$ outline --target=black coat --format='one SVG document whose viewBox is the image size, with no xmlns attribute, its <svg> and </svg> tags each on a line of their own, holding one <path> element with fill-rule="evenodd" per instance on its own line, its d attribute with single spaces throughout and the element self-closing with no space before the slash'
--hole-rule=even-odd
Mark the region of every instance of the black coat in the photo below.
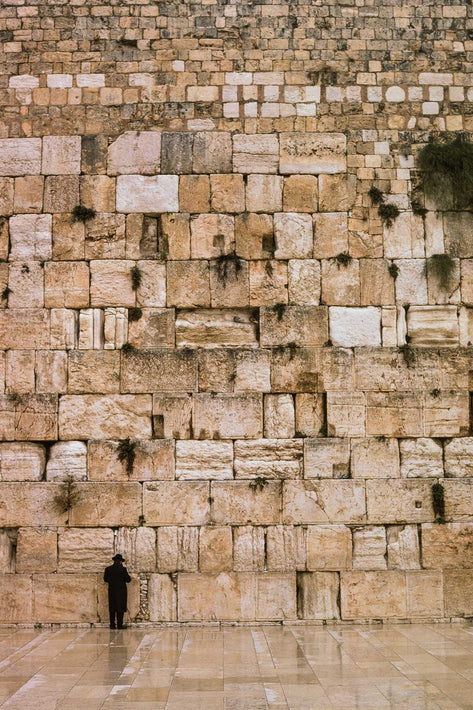
<svg viewBox="0 0 473 710">
<path fill-rule="evenodd" d="M 127 609 L 127 588 L 126 584 L 131 581 L 131 579 L 125 567 L 119 563 L 115 563 L 105 568 L 104 580 L 108 585 L 108 589 L 109 607 L 116 611 L 124 613 Z"/>
</svg>

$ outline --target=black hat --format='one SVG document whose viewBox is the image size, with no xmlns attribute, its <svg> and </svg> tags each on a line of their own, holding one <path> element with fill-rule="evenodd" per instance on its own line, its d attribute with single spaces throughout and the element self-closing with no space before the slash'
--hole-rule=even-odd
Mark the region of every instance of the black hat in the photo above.
<svg viewBox="0 0 473 710">
<path fill-rule="evenodd" d="M 112 557 L 113 561 L 118 561 L 123 562 L 125 561 L 123 557 L 120 553 L 118 553 Z"/>
</svg>

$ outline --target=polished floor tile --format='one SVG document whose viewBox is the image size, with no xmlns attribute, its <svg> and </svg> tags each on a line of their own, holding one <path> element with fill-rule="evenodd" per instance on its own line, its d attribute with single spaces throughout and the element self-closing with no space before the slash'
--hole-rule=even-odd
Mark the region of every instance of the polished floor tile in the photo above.
<svg viewBox="0 0 473 710">
<path fill-rule="evenodd" d="M 5 709 L 74 710 L 82 706 L 90 710 L 281 710 L 348 710 L 355 707 L 364 710 L 473 710 L 473 624 L 457 624 L 370 626 L 302 626 L 150 628 L 115 631 L 100 629 L 62 629 L 58 630 L 0 629 L 0 706 Z"/>
</svg>

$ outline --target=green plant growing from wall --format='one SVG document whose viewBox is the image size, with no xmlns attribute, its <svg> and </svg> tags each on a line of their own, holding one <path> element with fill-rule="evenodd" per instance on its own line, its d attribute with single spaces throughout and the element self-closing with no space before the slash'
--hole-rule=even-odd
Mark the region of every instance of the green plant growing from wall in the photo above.
<svg viewBox="0 0 473 710">
<path fill-rule="evenodd" d="M 342 252 L 335 256 L 334 259 L 336 262 L 339 269 L 341 265 L 342 266 L 346 269 L 352 260 L 352 256 L 347 252 Z"/>
<path fill-rule="evenodd" d="M 136 264 L 130 269 L 130 273 L 132 285 L 132 290 L 137 291 L 140 286 L 142 282 L 142 273 L 138 266 Z"/>
<path fill-rule="evenodd" d="M 452 282 L 452 278 L 455 270 L 455 260 L 447 254 L 436 254 L 428 258 L 428 269 L 438 283 L 441 289 L 446 290 L 448 289 Z"/>
<path fill-rule="evenodd" d="M 368 194 L 373 204 L 382 204 L 384 201 L 384 195 L 382 191 L 380 189 L 373 185 L 368 192 Z"/>
<path fill-rule="evenodd" d="M 444 489 L 443 485 L 439 483 L 432 484 L 432 500 L 434 515 L 435 517 L 434 522 L 440 524 L 445 524 L 445 508 Z"/>
<path fill-rule="evenodd" d="M 3 290 L 1 294 L 1 300 L 9 301 L 8 300 L 8 298 L 12 291 L 7 285 Z"/>
<path fill-rule="evenodd" d="M 408 368 L 412 367 L 415 363 L 416 358 L 414 350 L 407 342 L 406 344 L 399 347 L 399 351 L 402 356 L 405 363 Z"/>
<path fill-rule="evenodd" d="M 85 222 L 88 220 L 92 219 L 96 216 L 96 212 L 94 209 L 86 207 L 82 205 L 78 205 L 73 208 L 72 214 L 72 222 Z"/>
<path fill-rule="evenodd" d="M 262 491 L 267 484 L 268 482 L 266 478 L 264 477 L 259 476 L 249 482 L 249 488 L 254 492 L 258 491 L 256 490 Z"/>
<path fill-rule="evenodd" d="M 130 322 L 134 322 L 139 321 L 142 317 L 143 313 L 141 308 L 136 307 L 132 307 L 128 309 L 128 321 Z"/>
<path fill-rule="evenodd" d="M 276 314 L 278 322 L 279 321 L 281 321 L 285 313 L 287 308 L 287 304 L 281 302 L 281 303 L 274 304 L 273 309 Z"/>
<path fill-rule="evenodd" d="M 389 265 L 388 269 L 389 275 L 393 278 L 394 282 L 397 278 L 400 270 L 398 265 L 394 262 Z"/>
<path fill-rule="evenodd" d="M 121 350 L 125 355 L 128 354 L 130 354 L 136 351 L 136 349 L 131 343 L 127 342 L 122 345 Z"/>
<path fill-rule="evenodd" d="M 400 214 L 400 211 L 397 205 L 389 203 L 384 203 L 379 205 L 378 210 L 378 214 L 383 222 L 388 228 L 392 226 L 394 222 Z"/>
<path fill-rule="evenodd" d="M 454 208 L 465 208 L 473 205 L 473 144 L 465 134 L 458 134 L 454 136 L 430 136 L 429 141 L 418 153 L 418 166 L 422 174 L 422 184 L 426 196 L 437 202 L 446 189 L 451 189 Z"/>
<path fill-rule="evenodd" d="M 67 513 L 77 504 L 81 496 L 77 483 L 73 476 L 67 475 L 60 484 L 59 489 L 53 499 L 54 504 L 61 513 Z"/>
<path fill-rule="evenodd" d="M 117 457 L 120 462 L 126 464 L 126 471 L 128 476 L 131 476 L 133 472 L 133 469 L 136 456 L 136 449 L 137 443 L 133 441 L 132 442 L 128 436 L 125 440 L 120 441 L 117 451 Z"/>
<path fill-rule="evenodd" d="M 233 252 L 231 253 L 222 255 L 217 258 L 215 263 L 217 276 L 220 281 L 225 285 L 229 279 L 236 280 L 243 267 L 243 261 Z"/>
</svg>

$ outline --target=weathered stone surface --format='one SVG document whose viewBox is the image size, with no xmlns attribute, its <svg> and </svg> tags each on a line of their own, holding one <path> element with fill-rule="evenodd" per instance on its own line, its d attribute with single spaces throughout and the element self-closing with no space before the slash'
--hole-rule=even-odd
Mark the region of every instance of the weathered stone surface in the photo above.
<svg viewBox="0 0 473 710">
<path fill-rule="evenodd" d="M 473 257 L 473 250 L 469 236 L 473 226 L 473 215 L 469 212 L 464 211 L 462 212 L 447 212 L 444 216 L 443 224 L 444 228 L 445 244 L 445 252 L 453 257 L 469 258 Z"/>
<path fill-rule="evenodd" d="M 419 570 L 417 571 L 410 571 L 406 573 L 407 603 L 407 612 L 409 617 L 420 618 L 444 617 L 444 604 L 443 581 L 442 573 Z"/>
<path fill-rule="evenodd" d="M 70 175 L 80 173 L 81 161 L 81 140 L 80 136 L 68 136 L 51 135 L 43 137 L 42 167 L 41 172 L 47 175 Z"/>
<path fill-rule="evenodd" d="M 396 439 L 375 439 L 373 438 L 361 439 L 351 439 L 351 473 L 353 478 L 394 478 L 399 477 L 400 473 L 399 454 L 398 443 Z"/>
<path fill-rule="evenodd" d="M 41 158 L 42 142 L 40 138 L 9 138 L 0 140 L 0 175 L 5 176 L 13 176 L 32 175 L 39 174 L 41 170 Z"/>
<path fill-rule="evenodd" d="M 330 337 L 333 344 L 337 346 L 347 347 L 377 345 L 378 347 L 381 343 L 381 313 L 380 309 L 372 307 L 360 308 L 349 308 L 332 306 L 330 309 Z"/>
<path fill-rule="evenodd" d="M 193 173 L 232 173 L 232 142 L 231 135 L 226 132 L 202 132 L 195 134 L 194 140 L 193 159 Z"/>
<path fill-rule="evenodd" d="M 61 398 L 59 406 L 59 428 L 61 439 L 91 439 L 98 436 L 106 438 L 151 437 L 151 396 L 123 395 L 66 395 Z"/>
<path fill-rule="evenodd" d="M 288 268 L 285 262 L 275 260 L 267 261 L 252 261 L 249 266 L 250 305 L 255 306 L 276 306 L 276 304 L 286 304 L 288 300 Z"/>
<path fill-rule="evenodd" d="M 234 389 L 234 382 L 236 374 L 236 351 L 233 349 L 225 349 L 214 348 L 210 349 L 201 349 L 198 354 L 199 366 L 199 391 L 204 392 L 212 392 L 231 393 Z"/>
<path fill-rule="evenodd" d="M 444 391 L 440 392 L 428 392 L 425 394 L 424 417 L 424 435 L 428 437 L 439 437 L 462 436 L 469 433 L 470 429 L 469 424 L 469 400 L 468 393 L 464 391 Z"/>
<path fill-rule="evenodd" d="M 235 571 L 262 571 L 265 567 L 265 536 L 263 527 L 253 526 L 237 526 L 233 528 L 233 547 L 234 567 Z"/>
<path fill-rule="evenodd" d="M 369 523 L 419 523 L 433 520 L 432 497 L 431 488 L 432 482 L 424 480 L 381 480 L 366 480 L 367 515 Z"/>
<path fill-rule="evenodd" d="M 282 479 L 287 478 L 301 478 L 302 470 L 303 448 L 302 440 L 285 439 L 263 439 L 252 441 L 235 441 L 235 478 L 257 478 L 257 477 Z"/>
<path fill-rule="evenodd" d="M 317 211 L 318 207 L 318 182 L 316 177 L 311 175 L 293 175 L 284 179 L 284 185 L 283 200 L 284 210 L 290 212 L 304 212 L 313 213 Z"/>
<path fill-rule="evenodd" d="M 295 436 L 295 418 L 294 401 L 292 395 L 274 395 L 268 394 L 264 396 L 264 436 L 268 438 L 278 438 L 289 439 Z"/>
<path fill-rule="evenodd" d="M 342 266 L 335 260 L 322 260 L 322 302 L 328 305 L 338 305 L 355 306 L 360 305 L 360 285 L 359 264 L 358 260 L 352 260 L 347 264 Z M 344 343 L 335 342 L 335 344 L 341 344 L 346 345 L 348 341 Z M 366 317 L 363 323 L 366 329 Z M 338 321 L 334 321 L 334 330 Z M 346 337 L 350 337 L 350 333 L 346 333 Z M 339 333 L 337 330 L 336 335 L 339 339 Z M 338 319 L 341 315 L 337 313 Z M 352 313 L 351 315 L 361 315 Z"/>
<path fill-rule="evenodd" d="M 153 397 L 153 430 L 154 436 L 160 438 L 189 439 L 191 435 L 192 400 L 190 396 L 186 394 L 166 395 L 159 395 L 155 394 Z"/>
<path fill-rule="evenodd" d="M 0 583 L 2 586 L 2 593 L 0 596 L 0 621 L 4 624 L 12 623 L 27 622 L 32 620 L 32 583 L 31 576 L 16 574 L 17 575 L 6 574 L 0 576 Z"/>
<path fill-rule="evenodd" d="M 221 480 L 233 477 L 233 444 L 229 442 L 205 441 L 177 441 L 176 446 L 176 480 Z"/>
<path fill-rule="evenodd" d="M 82 262 L 50 262 L 45 264 L 44 277 L 44 303 L 47 308 L 81 308 L 88 307 L 89 303 L 89 269 L 86 263 Z"/>
<path fill-rule="evenodd" d="M 38 622 L 97 622 L 97 579 L 95 574 L 63 574 L 53 575 L 39 574 L 34 576 L 33 591 L 33 619 Z"/>
<path fill-rule="evenodd" d="M 335 212 L 331 213 L 321 213 L 314 215 L 314 251 L 313 256 L 318 259 L 335 257 L 340 254 L 348 252 L 348 226 L 346 213 L 340 212 Z"/>
<path fill-rule="evenodd" d="M 106 306 L 110 307 L 117 306 L 135 306 L 135 292 L 132 287 L 131 274 L 132 267 L 135 266 L 135 262 L 127 260 L 98 260 L 90 262 L 91 281 L 90 286 L 90 295 L 91 305 L 97 307 Z"/>
<path fill-rule="evenodd" d="M 256 619 L 261 621 L 270 619 L 293 620 L 296 618 L 296 573 L 288 574 L 263 573 L 256 576 Z"/>
<path fill-rule="evenodd" d="M 445 459 L 445 476 L 453 478 L 473 477 L 473 438 L 469 437 L 461 437 L 445 443 L 444 451 Z"/>
<path fill-rule="evenodd" d="M 156 568 L 156 533 L 154 529 L 147 527 L 141 527 L 135 528 L 123 527 L 118 530 L 115 545 L 115 550 L 124 556 L 126 565 L 128 570 L 134 572 L 154 572 Z"/>
<path fill-rule="evenodd" d="M 175 341 L 175 314 L 173 309 L 156 309 L 146 308 L 142 310 L 142 317 L 137 321 L 128 322 L 128 341 L 134 348 L 140 349 L 173 348 Z"/>
<path fill-rule="evenodd" d="M 181 211 L 193 214 L 200 213 L 208 213 L 210 209 L 210 181 L 208 175 L 182 175 L 179 180 L 179 203 Z"/>
<path fill-rule="evenodd" d="M 58 427 L 57 406 L 57 397 L 53 395 L 42 394 L 34 395 L 25 394 L 13 395 L 0 395 L 0 440 L 10 441 L 15 440 L 21 441 L 26 440 L 39 441 L 56 440 Z"/>
<path fill-rule="evenodd" d="M 186 572 L 197 571 L 199 564 L 199 528 L 186 526 L 187 527 L 177 526 L 166 527 L 165 526 L 157 528 L 157 565 L 159 571 L 165 573 Z"/>
<path fill-rule="evenodd" d="M 29 350 L 11 350 L 6 353 L 6 361 L 5 376 L 6 392 L 13 395 L 17 394 L 25 394 L 34 390 L 35 385 L 34 374 L 34 352 Z"/>
<path fill-rule="evenodd" d="M 11 527 L 51 525 L 64 525 L 67 516 L 59 510 L 54 500 L 60 491 L 60 484 L 51 484 L 23 482 L 19 483 L 13 482 L 1 482 L 0 487 L 1 494 L 0 519 L 0 527 Z"/>
<path fill-rule="evenodd" d="M 43 261 L 51 259 L 52 253 L 52 219 L 51 215 L 47 215 L 26 214 L 24 215 L 17 215 L 10 218 L 10 261 L 26 261 L 30 260 Z"/>
<path fill-rule="evenodd" d="M 311 134 L 307 133 L 282 133 L 280 137 L 280 173 L 307 173 L 311 174 L 330 173 L 338 173 L 346 170 L 346 137 L 340 133 Z"/>
<path fill-rule="evenodd" d="M 197 261 L 171 261 L 167 263 L 167 280 L 168 288 L 167 305 L 183 308 L 203 307 L 207 309 L 210 305 L 210 275 L 208 262 L 204 260 Z"/>
<path fill-rule="evenodd" d="M 68 392 L 72 394 L 97 393 L 117 393 L 119 389 L 119 382 L 115 374 L 120 372 L 120 353 L 115 351 L 95 350 L 71 351 L 68 358 Z"/>
<path fill-rule="evenodd" d="M 393 348 L 365 348 L 355 351 L 355 367 L 356 389 L 367 391 L 371 390 L 384 392 L 393 391 L 398 391 L 400 396 L 404 392 L 432 390 L 439 390 L 442 384 L 439 371 L 439 362 L 438 351 L 432 350 L 420 350 L 409 347 L 401 350 Z"/>
<path fill-rule="evenodd" d="M 80 193 L 83 204 L 97 212 L 106 213 L 113 213 L 115 208 L 116 200 L 116 181 L 104 175 L 86 175 L 80 177 Z M 119 221 L 124 221 L 124 217 L 118 216 Z"/>
<path fill-rule="evenodd" d="M 162 439 L 149 441 L 137 439 L 133 441 L 135 458 L 132 473 L 126 473 L 126 461 L 120 461 L 118 457 L 119 442 L 113 441 L 90 441 L 88 445 L 88 479 L 102 481 L 137 480 L 174 480 L 174 446 L 172 441 Z"/>
<path fill-rule="evenodd" d="M 332 174 L 321 174 L 318 179 L 319 187 L 319 208 L 321 212 L 339 212 L 351 210 L 355 202 L 356 194 L 356 176 L 351 174 L 346 175 L 342 174 L 330 175 Z"/>
<path fill-rule="evenodd" d="M 183 350 L 163 350 L 131 352 L 122 357 L 122 375 L 121 388 L 122 392 L 191 392 L 197 390 L 197 357 L 195 351 Z"/>
<path fill-rule="evenodd" d="M 443 347 L 457 345 L 459 342 L 459 330 L 457 312 L 456 306 L 444 305 L 446 306 L 414 306 L 410 307 L 407 313 L 407 327 L 411 345 L 415 346 L 432 347 L 439 346 Z"/>
<path fill-rule="evenodd" d="M 404 439 L 399 442 L 401 459 L 401 476 L 405 478 L 443 477 L 443 448 L 440 443 L 432 439 L 420 438 L 416 439 Z"/>
<path fill-rule="evenodd" d="M 136 301 L 138 306 L 147 307 L 162 307 L 166 305 L 166 267 L 164 263 L 152 261 L 139 261 L 137 264 L 141 274 L 141 282 L 137 290 L 137 296 Z"/>
<path fill-rule="evenodd" d="M 23 527 L 19 529 L 18 533 L 16 553 L 16 570 L 17 574 L 23 574 L 56 572 L 58 560 L 57 561 L 58 553 L 57 530 L 52 528 L 42 526 L 37 528 Z"/>
<path fill-rule="evenodd" d="M 295 396 L 296 433 L 300 436 L 313 437 L 319 435 L 323 429 L 325 416 L 324 409 L 323 394 L 316 394 L 302 393 Z"/>
<path fill-rule="evenodd" d="M 213 499 L 212 506 L 212 521 L 218 525 L 228 524 L 241 525 L 252 523 L 257 525 L 276 524 L 280 522 L 280 510 L 281 484 L 276 481 L 269 481 L 258 487 L 251 488 L 248 481 L 234 481 L 230 482 L 213 482 L 211 490 Z"/>
<path fill-rule="evenodd" d="M 382 526 L 363 526 L 365 527 L 353 529 L 353 569 L 387 569 L 386 550 L 386 529 Z"/>
<path fill-rule="evenodd" d="M 132 174 L 134 175 L 121 175 L 117 178 L 116 197 L 116 204 L 117 212 L 132 213 L 150 213 L 175 212 L 179 210 L 178 197 L 179 177 L 175 175 L 146 176 Z"/>
<path fill-rule="evenodd" d="M 262 347 L 285 345 L 293 343 L 297 346 L 320 346 L 325 344 L 328 338 L 328 309 L 323 306 L 277 306 L 273 308 L 262 308 L 260 313 L 261 341 Z"/>
<path fill-rule="evenodd" d="M 190 259 L 190 215 L 186 213 L 160 214 L 160 239 L 157 238 L 163 257 L 167 248 L 167 258 L 171 260 L 186 259 Z M 200 211 L 208 212 L 210 208 L 206 205 L 204 210 Z"/>
<path fill-rule="evenodd" d="M 425 569 L 446 569 L 451 568 L 456 569 L 469 568 L 473 566 L 473 523 L 447 523 L 443 525 L 431 524 L 422 524 L 422 564 Z"/>
<path fill-rule="evenodd" d="M 55 260 L 72 260 L 83 259 L 85 254 L 85 225 L 81 222 L 72 222 L 70 214 L 53 215 L 52 226 L 52 255 Z"/>
<path fill-rule="evenodd" d="M 201 214 L 192 217 L 190 222 L 191 234 L 191 255 L 193 259 L 218 258 L 230 254 L 234 251 L 235 237 L 234 220 L 233 216 L 212 213 L 210 214 Z"/>
<path fill-rule="evenodd" d="M 389 272 L 389 264 L 387 260 L 383 259 L 369 259 L 360 259 L 359 263 L 360 277 L 360 301 L 362 306 L 390 305 L 395 303 L 394 292 L 394 281 Z"/>
<path fill-rule="evenodd" d="M 313 229 L 311 216 L 303 213 L 286 212 L 274 214 L 274 229 L 276 249 L 274 254 L 276 259 L 286 259 L 311 257 L 313 249 Z"/>
<path fill-rule="evenodd" d="M 44 274 L 42 263 L 32 261 L 27 263 L 14 263 L 9 266 L 8 285 L 10 292 L 8 296 L 8 306 L 11 308 L 41 308 L 44 304 Z"/>
<path fill-rule="evenodd" d="M 233 545 L 232 538 L 232 528 L 228 526 L 220 527 L 206 527 L 202 528 L 200 533 L 199 560 L 199 567 L 201 572 L 212 573 L 231 571 L 233 566 L 233 562 L 232 549 Z"/>
<path fill-rule="evenodd" d="M 192 172 L 192 153 L 194 137 L 193 133 L 174 132 L 170 133 L 164 132 L 161 138 L 161 167 L 163 173 L 172 174 L 183 174 Z"/>
<path fill-rule="evenodd" d="M 327 431 L 329 436 L 342 437 L 362 437 L 365 433 L 366 405 L 365 394 L 360 392 L 327 392 Z"/>
<path fill-rule="evenodd" d="M 234 620 L 249 621 L 255 619 L 255 579 L 253 575 L 242 573 L 222 573 L 216 575 L 204 574 L 189 574 L 179 573 L 178 578 L 178 621 L 197 621 Z"/>
<path fill-rule="evenodd" d="M 420 560 L 419 537 L 417 527 L 413 525 L 407 525 L 403 526 L 389 526 L 386 531 L 387 543 L 388 569 L 416 569 L 420 568 Z"/>
<path fill-rule="evenodd" d="M 131 174 L 154 175 L 159 172 L 161 145 L 161 133 L 156 131 L 127 131 L 119 136 L 108 148 L 107 171 L 109 175 Z"/>
<path fill-rule="evenodd" d="M 245 189 L 242 175 L 213 175 L 210 177 L 211 195 L 211 204 L 212 208 L 215 212 L 226 213 L 235 213 L 244 212 L 245 208 Z"/>
<path fill-rule="evenodd" d="M 271 134 L 235 134 L 233 137 L 233 162 L 235 172 L 242 173 L 272 173 L 277 172 L 279 157 L 279 143 L 277 135 Z"/>
<path fill-rule="evenodd" d="M 271 384 L 274 391 L 295 393 L 293 392 L 304 392 L 311 393 L 318 389 L 318 384 L 320 364 L 319 350 L 312 348 L 276 348 L 272 350 L 271 357 Z"/>
<path fill-rule="evenodd" d="M 124 215 L 111 213 L 101 212 L 92 219 L 88 220 L 86 224 L 85 235 L 85 259 L 123 259 L 126 254 L 126 246 L 125 237 L 126 223 Z"/>
<path fill-rule="evenodd" d="M 113 552 L 114 535 L 112 530 L 99 528 L 81 529 L 60 529 L 58 539 L 58 547 L 59 559 L 58 572 L 76 573 L 81 572 L 99 572 L 110 563 Z"/>
<path fill-rule="evenodd" d="M 151 574 L 148 583 L 148 604 L 150 621 L 177 621 L 177 599 L 176 590 L 170 576 L 163 574 Z"/>
<path fill-rule="evenodd" d="M 267 561 L 267 567 L 268 571 L 294 572 L 296 570 L 306 570 L 307 549 L 306 530 L 301 526 L 287 526 L 279 525 L 268 527 L 266 537 Z"/>
<path fill-rule="evenodd" d="M 0 480 L 5 481 L 40 481 L 43 475 L 46 461 L 46 456 L 44 447 L 38 443 L 0 443 Z"/>
<path fill-rule="evenodd" d="M 340 480 L 308 481 L 288 481 L 283 482 L 283 522 L 287 524 L 301 523 L 305 524 L 341 522 L 350 523 L 365 522 L 365 493 L 363 484 L 357 482 Z"/>
<path fill-rule="evenodd" d="M 398 392 L 375 392 L 367 394 L 366 427 L 367 436 L 410 437 L 417 437 L 423 435 L 423 411 L 422 402 L 417 394 Z"/>
<path fill-rule="evenodd" d="M 14 200 L 14 190 L 15 182 L 12 178 L 0 177 L 0 214 L 4 217 L 10 216 L 13 212 Z M 42 185 L 42 177 L 35 177 L 34 180 L 41 180 Z M 22 213 L 30 211 L 27 209 L 21 209 Z M 26 178 L 20 178 L 25 186 L 25 182 Z M 8 225 L 7 219 L 4 224 Z M 1 143 L 0 144 L 0 151 L 2 150 Z M 31 204 L 30 199 L 27 204 Z M 32 175 L 30 179 L 34 179 Z M 3 253 L 1 258 L 4 258 Z"/>
<path fill-rule="evenodd" d="M 288 279 L 289 299 L 291 303 L 302 305 L 319 305 L 320 301 L 321 282 L 320 281 L 320 265 L 318 261 L 310 259 L 290 259 L 288 266 Z"/>
<path fill-rule="evenodd" d="M 247 263 L 240 260 L 233 260 L 227 263 L 217 262 L 210 263 L 210 278 L 211 300 L 212 307 L 230 307 L 237 303 L 241 306 L 246 306 L 250 305 L 250 295 L 249 268 Z"/>
<path fill-rule="evenodd" d="M 444 591 L 445 617 L 470 617 L 473 604 L 473 570 L 446 570 L 443 575 L 444 585 Z"/>
<path fill-rule="evenodd" d="M 405 573 L 398 571 L 378 571 L 368 572 L 355 571 L 341 573 L 341 610 L 343 619 L 405 618 L 407 614 L 406 584 Z"/>
<path fill-rule="evenodd" d="M 44 181 L 44 177 L 39 175 L 27 175 L 29 176 L 19 177 L 15 180 L 14 213 L 38 213 L 42 211 L 43 201 Z M 13 213 L 13 208 L 9 204 L 9 198 L 13 199 L 13 181 L 6 179 L 0 179 L 0 214 L 7 215 Z M 59 209 L 54 210 L 45 208 L 45 211 L 64 211 Z M 72 179 L 77 182 L 77 177 Z M 11 184 L 11 194 L 10 191 L 10 182 Z"/>
<path fill-rule="evenodd" d="M 344 525 L 319 525 L 315 526 L 309 526 L 307 530 L 307 570 L 338 570 L 351 569 L 352 565 L 352 540 L 350 528 Z"/>
<path fill-rule="evenodd" d="M 70 476 L 77 480 L 85 480 L 87 477 L 87 447 L 85 443 L 81 441 L 70 441 L 66 442 L 57 442 L 51 447 L 46 468 L 46 480 L 51 481 L 60 481 Z"/>
<path fill-rule="evenodd" d="M 123 525 L 137 526 L 141 510 L 141 487 L 139 483 L 133 482 L 118 482 L 114 483 L 102 482 L 83 482 L 77 484 L 78 500 L 71 509 L 69 515 L 69 525 L 80 527 L 109 527 Z"/>
<path fill-rule="evenodd" d="M 179 481 L 163 481 L 154 483 L 146 483 L 143 492 L 143 514 L 148 525 L 203 525 L 208 522 L 210 506 L 209 501 L 209 482 Z"/>
<path fill-rule="evenodd" d="M 194 408 L 193 413 L 194 431 L 199 438 L 241 439 L 262 438 L 262 404 L 261 397 L 257 395 L 226 395 L 196 394 L 194 398 Z"/>
<path fill-rule="evenodd" d="M 246 212 L 235 217 L 235 234 L 236 252 L 238 256 L 247 259 L 257 259 L 268 258 L 272 256 L 275 248 L 274 233 L 273 216 L 268 214 L 259 214 Z"/>
<path fill-rule="evenodd" d="M 45 181 L 44 198 L 44 212 L 55 213 L 71 213 L 80 202 L 79 191 L 79 175 L 55 175 L 46 177 Z"/>
<path fill-rule="evenodd" d="M 305 439 L 304 448 L 304 478 L 348 478 L 349 474 L 350 449 L 348 440 L 336 438 L 321 438 L 319 439 Z"/>
<path fill-rule="evenodd" d="M 282 208 L 283 180 L 282 176 L 272 175 L 249 175 L 247 180 L 246 197 L 246 208 L 248 212 L 256 212 L 271 213 L 280 212 Z"/>
<path fill-rule="evenodd" d="M 340 612 L 338 602 L 340 590 L 340 582 L 338 573 L 328 572 L 310 572 L 298 574 L 299 602 L 299 611 L 301 618 L 309 620 L 326 620 L 328 619 L 335 620 L 340 618 Z"/>
<path fill-rule="evenodd" d="M 15 573 L 15 558 L 17 538 L 17 530 L 7 530 L 0 530 L 0 574 L 11 573 Z"/>
</svg>

